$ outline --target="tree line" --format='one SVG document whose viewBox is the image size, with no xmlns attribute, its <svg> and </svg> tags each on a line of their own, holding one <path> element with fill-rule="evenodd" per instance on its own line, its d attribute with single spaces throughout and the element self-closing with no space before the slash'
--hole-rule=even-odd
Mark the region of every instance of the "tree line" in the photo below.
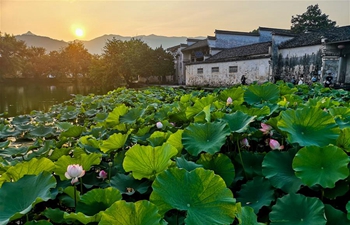
<svg viewBox="0 0 350 225">
<path fill-rule="evenodd" d="M 131 39 L 127 41 L 123 41 L 115 39 L 107 40 L 101 55 L 93 55 L 89 53 L 82 42 L 78 41 L 71 42 L 65 47 L 57 51 L 52 51 L 48 53 L 45 48 L 39 47 L 28 47 L 24 41 L 18 40 L 12 35 L 0 32 L 0 78 L 55 78 L 64 81 L 69 79 L 72 80 L 83 78 L 92 82 L 96 85 L 104 86 L 112 85 L 129 84 L 137 80 L 139 76 L 146 78 L 152 76 L 161 77 L 173 74 L 174 70 L 173 56 L 164 50 L 161 46 L 155 49 L 150 48 L 146 43 L 139 39 Z"/>
</svg>

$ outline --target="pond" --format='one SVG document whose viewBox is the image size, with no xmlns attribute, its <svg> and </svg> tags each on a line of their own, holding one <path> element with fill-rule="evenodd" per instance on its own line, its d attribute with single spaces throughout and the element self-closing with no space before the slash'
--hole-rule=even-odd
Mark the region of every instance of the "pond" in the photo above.
<svg viewBox="0 0 350 225">
<path fill-rule="evenodd" d="M 21 80 L 21 81 L 0 82 L 0 114 L 6 112 L 5 117 L 18 116 L 16 115 L 28 114 L 34 110 L 47 111 L 53 105 L 61 103 L 72 98 L 74 95 L 79 94 L 86 95 L 91 93 L 98 94 L 105 94 L 113 88 L 100 88 L 90 85 L 66 83 L 41 82 L 25 81 Z"/>
</svg>

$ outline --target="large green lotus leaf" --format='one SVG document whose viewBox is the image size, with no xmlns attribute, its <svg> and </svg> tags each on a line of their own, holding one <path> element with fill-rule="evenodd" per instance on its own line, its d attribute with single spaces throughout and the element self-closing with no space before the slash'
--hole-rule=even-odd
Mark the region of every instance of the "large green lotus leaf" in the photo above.
<svg viewBox="0 0 350 225">
<path fill-rule="evenodd" d="M 14 117 L 11 121 L 11 123 L 15 125 L 26 124 L 30 122 L 31 121 L 31 117 L 27 115 L 22 115 Z"/>
<path fill-rule="evenodd" d="M 222 119 L 226 122 L 227 122 L 230 128 L 231 132 L 235 132 L 240 133 L 245 132 L 248 128 L 250 123 L 254 121 L 255 117 L 256 116 L 250 116 L 240 111 L 236 111 L 235 113 L 229 114 L 225 114 L 225 115 Z"/>
<path fill-rule="evenodd" d="M 18 147 L 12 146 L 14 147 L 8 147 L 2 150 L 0 150 L 0 156 L 7 157 L 14 157 L 18 156 L 22 157 L 27 154 L 29 148 L 26 146 Z"/>
<path fill-rule="evenodd" d="M 21 217 L 27 213 L 37 204 L 43 201 L 46 201 L 53 198 L 50 189 L 56 187 L 56 180 L 51 174 L 47 172 L 43 172 L 38 175 L 26 175 L 17 181 L 15 182 L 8 182 L 4 183 L 0 190 L 0 207 L 1 211 L 0 216 L 0 225 L 7 224 L 9 221 L 17 219 Z"/>
<path fill-rule="evenodd" d="M 180 129 L 178 130 L 174 133 L 170 135 L 166 142 L 167 143 L 173 146 L 177 149 L 180 154 L 183 148 L 182 139 L 183 130 Z"/>
<path fill-rule="evenodd" d="M 329 113 L 333 116 L 335 120 L 338 124 L 341 129 L 343 129 L 350 126 L 350 109 L 347 107 L 342 107 L 336 106 L 338 107 L 332 107 L 328 109 Z"/>
<path fill-rule="evenodd" d="M 119 122 L 120 116 L 121 116 L 125 115 L 128 111 L 128 107 L 123 104 L 114 108 L 112 112 L 110 112 L 108 116 L 105 121 L 106 121 L 106 123 L 112 127 L 118 124 L 119 124 Z"/>
<path fill-rule="evenodd" d="M 254 177 L 253 180 L 248 181 L 247 183 L 242 185 L 241 190 L 237 192 L 237 194 L 236 198 L 237 202 L 241 202 L 243 206 L 248 206 L 254 209 L 254 212 L 257 214 L 262 207 L 265 206 L 269 206 L 274 199 L 274 190 L 269 181 L 265 179 L 262 177 Z"/>
<path fill-rule="evenodd" d="M 74 222 L 72 221 L 78 221 L 82 224 L 86 224 L 95 223 L 100 221 L 102 216 L 102 212 L 100 213 L 98 213 L 92 216 L 88 216 L 80 212 L 76 213 L 70 213 L 64 212 L 63 217 L 64 221 L 63 222 L 67 223 L 65 224 L 70 224 Z"/>
<path fill-rule="evenodd" d="M 223 179 L 212 171 L 201 168 L 198 168 L 189 172 L 183 169 L 175 168 L 170 168 L 157 176 L 152 185 L 153 191 L 150 197 L 150 201 L 156 205 L 162 215 L 173 208 L 182 211 L 187 211 L 187 215 L 185 220 L 185 224 L 190 225 L 204 225 L 231 224 L 233 221 L 237 210 L 232 193 L 227 187 Z"/>
<path fill-rule="evenodd" d="M 219 152 L 221 148 L 226 141 L 226 137 L 231 133 L 229 128 L 227 124 L 222 122 L 213 122 L 211 123 L 205 123 L 201 124 L 197 123 L 191 124 L 184 130 L 182 137 L 182 142 L 185 148 L 191 155 L 196 156 L 203 151 L 212 154 Z"/>
<path fill-rule="evenodd" d="M 257 220 L 257 216 L 254 212 L 254 209 L 250 207 L 246 206 L 245 207 L 241 207 L 241 203 L 239 202 L 237 202 L 237 212 L 236 216 L 239 223 L 239 225 L 263 225 L 262 223 L 258 223 Z"/>
<path fill-rule="evenodd" d="M 51 127 L 43 126 L 39 126 L 33 129 L 34 130 L 29 131 L 29 135 L 35 137 L 48 137 L 54 134 L 54 129 Z"/>
<path fill-rule="evenodd" d="M 263 161 L 262 166 L 262 172 L 265 178 L 269 179 L 270 183 L 276 188 L 280 189 L 287 193 L 295 193 L 301 188 L 302 182 L 295 174 L 292 165 L 292 163 L 296 153 L 296 150 L 291 150 L 287 151 L 271 151 L 267 153 Z"/>
<path fill-rule="evenodd" d="M 278 122 L 278 128 L 281 130 L 286 132 L 289 142 L 293 143 L 297 143 L 301 146 L 309 146 L 313 145 L 320 146 L 326 146 L 329 144 L 334 144 L 339 136 L 340 130 L 333 118 L 333 117 L 324 111 L 318 108 L 310 107 L 312 108 L 306 108 L 294 110 L 288 110 L 281 113 L 281 118 Z"/>
<path fill-rule="evenodd" d="M 178 152 L 176 148 L 170 145 L 165 143 L 164 145 L 156 147 L 148 146 L 135 145 L 128 150 L 125 155 L 125 158 L 123 162 L 123 167 L 126 172 L 132 171 L 132 174 L 135 179 L 140 179 L 145 178 L 149 179 L 154 178 L 154 176 L 163 171 L 167 169 L 172 163 L 171 158 L 175 156 Z"/>
<path fill-rule="evenodd" d="M 123 200 L 115 202 L 112 206 L 102 213 L 102 217 L 99 225 L 112 225 L 110 224 L 117 225 L 165 225 L 165 224 L 158 212 L 158 210 L 156 206 L 150 202 L 145 200 L 138 201 L 134 203 L 132 202 L 127 202 Z"/>
<path fill-rule="evenodd" d="M 194 163 L 196 162 L 186 160 L 183 155 L 180 157 L 178 157 L 175 159 L 177 167 L 180 168 L 182 168 L 188 171 L 191 171 L 197 168 L 203 167 L 203 165 L 199 164 Z"/>
<path fill-rule="evenodd" d="M 248 115 L 256 117 L 256 119 L 263 117 L 270 114 L 271 112 L 270 108 L 267 106 L 266 105 L 262 107 L 258 108 L 252 107 L 248 107 L 245 105 L 241 105 L 234 108 L 238 111 L 242 111 L 242 112 L 247 114 Z"/>
<path fill-rule="evenodd" d="M 85 214 L 85 215 L 92 216 L 98 213 L 98 212 L 106 210 L 108 208 L 115 202 L 122 199 L 122 198 L 121 194 L 119 190 L 111 187 L 107 187 L 109 188 L 101 189 L 94 189 L 81 196 L 76 208 L 76 212 L 81 212 Z"/>
<path fill-rule="evenodd" d="M 57 127 L 62 130 L 65 131 L 74 126 L 72 123 L 68 122 L 60 122 L 56 124 Z"/>
<path fill-rule="evenodd" d="M 318 225 L 326 225 L 326 220 L 324 216 L 324 212 L 325 212 L 323 203 L 318 198 L 310 197 L 305 197 L 304 195 L 291 193 L 281 198 L 277 199 L 277 203 L 272 207 L 272 211 L 269 215 L 271 221 L 271 225 Z"/>
<path fill-rule="evenodd" d="M 129 188 L 131 188 L 135 191 L 141 194 L 143 194 L 147 192 L 150 186 L 151 185 L 149 180 L 137 180 L 130 175 L 121 174 L 117 174 L 111 178 L 110 183 L 111 186 L 116 188 L 123 194 L 130 194 L 130 192 Z"/>
<path fill-rule="evenodd" d="M 85 127 L 79 126 L 73 126 L 67 129 L 67 130 L 62 132 L 60 135 L 64 137 L 76 137 L 80 136 L 85 129 Z"/>
<path fill-rule="evenodd" d="M 125 114 L 121 116 L 120 115 L 119 121 L 123 123 L 130 124 L 136 123 L 136 122 L 143 114 L 145 110 L 144 109 L 136 108 L 132 108 Z"/>
<path fill-rule="evenodd" d="M 186 112 L 185 111 L 186 115 L 187 118 L 191 118 L 201 112 L 204 108 L 212 103 L 216 100 L 216 97 L 212 95 L 208 95 L 208 96 L 196 100 L 194 105 L 192 106 L 187 107 Z"/>
<path fill-rule="evenodd" d="M 125 134 L 119 133 L 115 133 L 110 136 L 109 136 L 107 140 L 103 140 L 103 141 L 100 147 L 101 151 L 105 153 L 108 153 L 114 150 L 117 150 L 123 147 L 124 146 L 129 135 L 129 133 Z"/>
<path fill-rule="evenodd" d="M 210 122 L 211 120 L 211 104 L 206 106 L 205 106 L 201 112 L 200 112 L 195 116 L 194 117 L 194 122 L 197 123 L 206 122 Z"/>
<path fill-rule="evenodd" d="M 241 87 L 233 87 L 235 88 L 226 89 L 222 91 L 219 95 L 219 99 L 225 102 L 226 102 L 229 97 L 232 99 L 232 105 L 236 106 L 237 105 L 241 105 L 244 101 L 244 94 L 245 90 Z"/>
<path fill-rule="evenodd" d="M 337 182 L 336 183 L 334 188 L 325 188 L 324 191 L 324 197 L 328 198 L 329 199 L 333 200 L 339 197 L 343 196 L 350 190 L 348 180 L 347 182 L 347 178 L 346 180 L 340 180 Z"/>
<path fill-rule="evenodd" d="M 12 181 L 16 181 L 23 177 L 25 175 L 37 175 L 44 171 L 52 172 L 53 171 L 55 167 L 54 163 L 50 160 L 46 158 L 44 158 L 38 159 L 34 158 L 30 160 L 31 161 L 16 164 L 16 165 L 9 168 L 0 178 L 0 187 L 3 182 L 7 181 L 8 182 Z"/>
<path fill-rule="evenodd" d="M 335 187 L 336 181 L 347 178 L 349 176 L 349 172 L 348 165 L 350 160 L 347 154 L 341 149 L 335 146 L 318 147 L 316 146 L 309 146 L 303 148 L 299 150 L 294 159 L 292 165 L 295 172 L 296 176 L 300 178 L 306 185 L 311 186 L 318 184 L 325 188 L 331 188 Z"/>
<path fill-rule="evenodd" d="M 46 208 L 42 213 L 46 218 L 51 219 L 49 220 L 57 224 L 61 224 L 68 221 L 64 221 L 64 218 L 63 218 L 65 211 L 63 211 L 59 209 Z"/>
<path fill-rule="evenodd" d="M 207 153 L 205 154 L 201 154 L 199 160 L 195 163 L 202 164 L 205 169 L 212 170 L 218 175 L 222 177 L 228 187 L 233 181 L 235 176 L 235 169 L 233 164 L 230 158 L 227 156 L 223 154 L 218 154 L 212 155 Z"/>
<path fill-rule="evenodd" d="M 163 132 L 159 131 L 155 131 L 155 132 L 151 134 L 151 135 L 147 140 L 151 145 L 153 147 L 160 146 L 164 144 L 170 135 L 170 133 Z"/>
<path fill-rule="evenodd" d="M 82 166 L 85 171 L 89 171 L 91 166 L 94 165 L 99 165 L 101 161 L 101 154 L 93 153 L 92 153 L 88 155 L 82 154 L 74 158 L 73 158 L 69 156 L 61 156 L 55 163 L 56 168 L 55 168 L 54 172 L 59 176 L 61 180 L 66 180 L 65 174 L 67 171 L 67 167 L 70 165 L 74 164 L 78 164 Z"/>
<path fill-rule="evenodd" d="M 339 137 L 336 142 L 336 145 L 341 148 L 348 152 L 350 152 L 350 128 L 345 128 L 343 129 L 342 129 Z"/>
<path fill-rule="evenodd" d="M 7 140 L 3 142 L 0 142 L 0 149 L 5 148 L 7 148 L 11 142 L 9 141 L 11 140 Z"/>
<path fill-rule="evenodd" d="M 327 220 L 327 221 L 326 225 L 348 225 L 350 224 L 350 220 L 348 220 L 346 215 L 345 213 L 341 211 L 336 209 L 330 205 L 326 204 L 325 205 L 325 213 Z"/>
<path fill-rule="evenodd" d="M 261 85 L 253 85 L 249 86 L 244 95 L 244 100 L 250 105 L 263 103 L 266 102 L 276 103 L 278 100 L 280 95 L 280 91 L 277 85 L 273 84 L 265 84 Z"/>
</svg>

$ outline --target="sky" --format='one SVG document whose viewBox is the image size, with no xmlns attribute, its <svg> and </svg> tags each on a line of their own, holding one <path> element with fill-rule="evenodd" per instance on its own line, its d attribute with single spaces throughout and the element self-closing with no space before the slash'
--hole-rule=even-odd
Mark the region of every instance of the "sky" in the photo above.
<svg viewBox="0 0 350 225">
<path fill-rule="evenodd" d="M 318 4 L 323 13 L 329 15 L 329 19 L 336 21 L 338 26 L 350 25 L 350 0 L 341 0 L 329 1 L 321 0 L 317 1 L 297 0 L 228 0 L 224 1 L 216 0 L 207 1 L 199 0 L 179 0 L 175 1 L 165 0 L 150 1 L 142 0 L 136 1 L 130 0 L 23 0 L 0 0 L 0 32 L 17 35 L 30 31 L 37 35 L 50 37 L 57 40 L 72 41 L 77 39 L 90 40 L 106 34 L 116 34 L 124 36 L 151 35 L 196 37 L 201 36 L 214 36 L 215 30 L 243 31 L 248 32 L 261 27 L 281 28 L 290 29 L 292 16 L 306 12 L 308 6 Z"/>
</svg>

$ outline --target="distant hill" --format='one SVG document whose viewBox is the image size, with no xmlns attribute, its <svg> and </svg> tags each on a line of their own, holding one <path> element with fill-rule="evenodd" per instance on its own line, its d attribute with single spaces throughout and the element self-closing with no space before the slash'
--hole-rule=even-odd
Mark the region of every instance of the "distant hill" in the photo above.
<svg viewBox="0 0 350 225">
<path fill-rule="evenodd" d="M 67 46 L 69 43 L 61 40 L 58 40 L 43 36 L 39 36 L 32 33 L 29 30 L 27 33 L 20 35 L 15 36 L 17 40 L 22 40 L 26 43 L 28 47 L 32 46 L 45 48 L 48 52 L 58 50 Z M 174 46 L 178 45 L 181 43 L 186 43 L 187 37 L 172 37 L 160 36 L 152 34 L 153 35 L 142 35 L 134 37 L 140 39 L 150 46 L 150 47 L 154 49 L 161 46 L 165 49 Z M 100 54 L 103 52 L 103 48 L 107 40 L 111 40 L 113 37 L 119 40 L 126 41 L 124 40 L 129 40 L 133 37 L 108 34 L 110 35 L 105 35 L 96 38 L 89 41 L 82 41 L 84 45 L 88 50 L 92 54 Z M 201 37 L 194 37 L 197 38 L 203 38 Z"/>
</svg>

